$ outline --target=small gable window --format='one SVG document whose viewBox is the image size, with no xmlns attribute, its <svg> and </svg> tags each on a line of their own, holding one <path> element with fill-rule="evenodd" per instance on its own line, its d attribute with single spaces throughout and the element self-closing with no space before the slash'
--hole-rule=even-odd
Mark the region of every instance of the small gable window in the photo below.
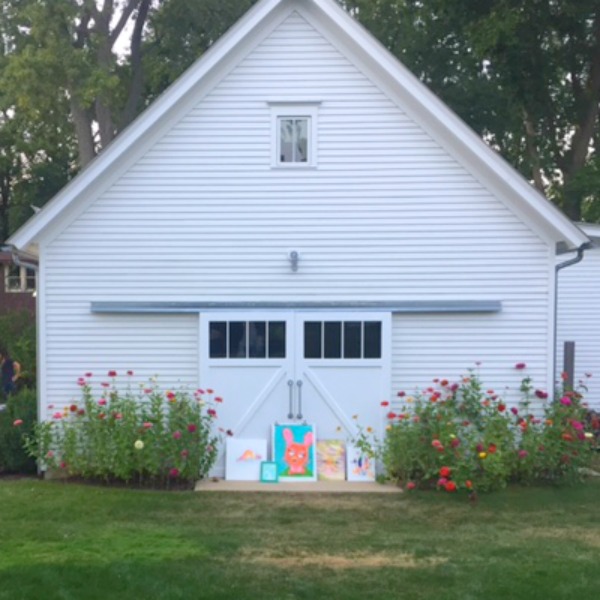
<svg viewBox="0 0 600 600">
<path fill-rule="evenodd" d="M 6 292 L 33 292 L 36 288 L 36 279 L 35 272 L 31 269 L 14 265 L 5 265 L 5 271 L 4 275 Z"/>
<path fill-rule="evenodd" d="M 306 167 L 315 167 L 317 163 L 316 151 L 317 145 L 317 103 L 301 104 L 271 103 L 272 115 L 272 129 L 273 167 L 282 167 L 299 168 Z"/>
</svg>

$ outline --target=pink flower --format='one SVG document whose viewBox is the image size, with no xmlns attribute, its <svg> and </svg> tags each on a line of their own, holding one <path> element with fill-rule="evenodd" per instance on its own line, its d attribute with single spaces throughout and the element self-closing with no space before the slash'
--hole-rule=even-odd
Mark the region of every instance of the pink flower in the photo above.
<svg viewBox="0 0 600 600">
<path fill-rule="evenodd" d="M 153 424 L 150 422 L 144 422 L 142 425 L 143 428 L 145 429 L 149 429 L 153 427 Z"/>
<path fill-rule="evenodd" d="M 85 375 L 86 378 L 90 378 L 94 375 L 90 372 L 86 372 Z"/>
<path fill-rule="evenodd" d="M 60 412 L 55 412 L 53 415 L 53 419 L 59 420 L 62 419 L 62 413 Z"/>
<path fill-rule="evenodd" d="M 217 414 L 215 410 L 213 409 L 208 409 L 207 412 L 208 415 L 213 418 L 216 418 Z"/>
<path fill-rule="evenodd" d="M 189 455 L 189 450 L 185 449 L 183 450 L 182 450 L 180 454 L 183 458 L 187 458 Z"/>
<path fill-rule="evenodd" d="M 142 391 L 146 394 L 151 394 L 153 390 L 150 388 L 146 388 Z"/>
<path fill-rule="evenodd" d="M 50 451 L 47 452 L 46 457 L 47 458 L 53 458 L 54 456 L 54 452 L 50 450 Z"/>
<path fill-rule="evenodd" d="M 522 449 L 523 450 L 519 450 L 518 455 L 520 459 L 523 459 L 527 457 L 528 456 L 528 452 L 527 451 Z"/>
<path fill-rule="evenodd" d="M 572 403 L 571 399 L 567 396 L 563 396 L 560 400 L 561 404 L 565 406 L 571 406 L 572 404 Z"/>
<path fill-rule="evenodd" d="M 85 386 L 86 384 L 86 382 L 84 378 L 80 377 L 79 379 L 78 377 L 77 384 L 80 386 Z"/>
<path fill-rule="evenodd" d="M 60 464 L 60 468 L 62 469 L 66 469 L 67 467 L 67 463 L 63 461 Z"/>
<path fill-rule="evenodd" d="M 536 397 L 540 399 L 547 399 L 548 397 L 548 393 L 544 391 L 540 390 L 536 390 L 535 393 Z"/>
<path fill-rule="evenodd" d="M 445 477 L 441 477 L 438 479 L 437 486 L 439 487 L 443 487 L 448 483 L 448 479 Z"/>
<path fill-rule="evenodd" d="M 78 416 L 84 416 L 85 414 L 85 410 L 83 409 L 79 409 L 77 412 Z"/>
<path fill-rule="evenodd" d="M 18 427 L 22 425 L 23 424 L 23 420 L 21 419 L 17 419 L 13 422 L 13 426 L 16 427 Z"/>
<path fill-rule="evenodd" d="M 173 438 L 175 439 L 179 439 L 183 436 L 182 435 L 181 431 L 177 430 L 173 433 Z"/>
<path fill-rule="evenodd" d="M 460 441 L 458 438 L 453 438 L 450 443 L 451 447 L 455 448 L 459 446 L 461 442 Z"/>
<path fill-rule="evenodd" d="M 197 431 L 197 426 L 194 424 L 192 423 L 187 426 L 187 429 L 189 433 L 193 433 Z"/>
<path fill-rule="evenodd" d="M 510 410 L 512 414 L 517 415 L 518 413 L 518 409 L 516 407 L 512 407 Z"/>
<path fill-rule="evenodd" d="M 180 473 L 179 469 L 175 468 L 172 468 L 169 472 L 169 477 L 173 478 L 177 478 L 178 477 Z"/>
<path fill-rule="evenodd" d="M 117 376 L 117 372 L 114 370 L 109 370 L 107 376 L 113 378 Z"/>
<path fill-rule="evenodd" d="M 214 448 L 212 445 L 207 445 L 206 448 L 206 452 L 211 453 L 213 452 Z"/>
<path fill-rule="evenodd" d="M 206 393 L 211 394 L 215 393 L 214 392 L 213 389 L 208 388 L 206 391 Z"/>
<path fill-rule="evenodd" d="M 574 420 L 570 422 L 572 426 L 575 430 L 582 431 L 584 428 L 583 424 L 581 422 Z"/>
<path fill-rule="evenodd" d="M 526 363 L 523 363 L 522 362 L 515 364 L 514 368 L 518 370 L 522 370 L 526 368 Z"/>
<path fill-rule="evenodd" d="M 406 486 L 406 489 L 410 491 L 415 489 L 416 488 L 416 484 L 414 482 L 410 481 L 409 481 Z"/>
<path fill-rule="evenodd" d="M 205 393 L 205 390 L 201 389 L 198 389 L 196 392 L 196 394 L 201 395 Z"/>
<path fill-rule="evenodd" d="M 110 384 L 106 382 L 102 382 L 101 385 L 102 387 L 106 388 L 110 387 Z"/>
<path fill-rule="evenodd" d="M 171 391 L 166 392 L 166 396 L 169 402 L 175 402 L 176 398 L 176 394 Z"/>
<path fill-rule="evenodd" d="M 220 403 L 224 402 L 223 401 L 223 398 L 218 396 L 214 398 L 215 402 Z"/>
<path fill-rule="evenodd" d="M 397 396 L 400 397 L 404 397 L 406 395 L 404 391 L 401 391 L 397 393 Z"/>
<path fill-rule="evenodd" d="M 101 406 L 105 406 L 107 403 L 106 399 L 102 398 L 100 400 L 99 398 L 98 405 Z"/>
<path fill-rule="evenodd" d="M 127 373 L 128 376 L 133 376 L 134 374 L 135 373 L 131 370 L 128 370 Z"/>
<path fill-rule="evenodd" d="M 116 412 L 118 413 L 114 413 L 113 417 L 114 415 L 115 420 L 121 420 L 123 416 L 121 415 L 123 414 Z"/>
</svg>

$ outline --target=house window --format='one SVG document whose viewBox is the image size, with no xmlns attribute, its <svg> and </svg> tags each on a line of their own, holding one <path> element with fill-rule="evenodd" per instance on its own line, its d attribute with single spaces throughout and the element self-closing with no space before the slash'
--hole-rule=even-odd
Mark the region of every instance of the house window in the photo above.
<svg viewBox="0 0 600 600">
<path fill-rule="evenodd" d="M 209 357 L 215 359 L 272 359 L 285 358 L 286 350 L 286 323 L 282 321 L 211 321 L 209 325 Z"/>
<path fill-rule="evenodd" d="M 298 168 L 307 167 L 315 167 L 317 163 L 316 151 L 317 113 L 317 103 L 312 103 L 308 105 L 275 104 L 271 105 L 272 113 L 273 167 L 282 167 Z"/>
<path fill-rule="evenodd" d="M 380 321 L 307 321 L 304 325 L 304 357 L 308 359 L 380 359 L 382 355 L 382 325 Z"/>
<path fill-rule="evenodd" d="M 5 291 L 13 293 L 30 292 L 34 292 L 36 289 L 36 278 L 35 271 L 31 269 L 14 265 L 5 265 Z"/>
</svg>

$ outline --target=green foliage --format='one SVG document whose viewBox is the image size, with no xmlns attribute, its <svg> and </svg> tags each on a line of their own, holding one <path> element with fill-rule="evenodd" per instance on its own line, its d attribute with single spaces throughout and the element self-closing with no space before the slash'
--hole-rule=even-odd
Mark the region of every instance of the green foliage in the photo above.
<svg viewBox="0 0 600 600">
<path fill-rule="evenodd" d="M 35 321 L 27 310 L 16 311 L 0 316 L 0 341 L 9 351 L 12 358 L 21 364 L 21 375 L 17 382 L 19 387 L 35 388 L 37 375 L 36 364 L 36 328 Z"/>
<path fill-rule="evenodd" d="M 543 417 L 536 417 L 530 410 L 532 395 L 544 400 L 548 395 L 540 390 L 533 390 L 530 379 L 525 377 L 521 384 L 522 397 L 519 408 L 513 406 L 509 411 L 503 400 L 491 390 L 485 391 L 477 374 L 473 371 L 459 383 L 451 385 L 446 381 L 438 382 L 436 387 L 406 399 L 400 414 L 390 413 L 388 417 L 390 421 L 382 453 L 384 464 L 389 476 L 411 486 L 440 487 L 452 491 L 462 488 L 472 491 L 489 491 L 504 487 L 511 481 L 527 484 L 538 482 L 572 482 L 581 478 L 582 467 L 588 467 L 593 457 L 590 432 L 585 432 L 585 411 L 579 393 L 569 391 L 559 399 L 546 405 Z"/>
<path fill-rule="evenodd" d="M 80 382 L 82 393 L 82 400 L 53 413 L 51 420 L 38 424 L 33 435 L 27 439 L 26 446 L 30 454 L 36 458 L 42 468 L 61 472 L 65 475 L 97 480 L 132 482 L 137 484 L 169 487 L 182 482 L 190 484 L 207 475 L 217 456 L 218 437 L 213 432 L 216 411 L 212 403 L 221 402 L 220 398 L 206 399 L 207 393 L 198 391 L 192 395 L 185 391 L 163 393 L 154 381 L 136 393 L 128 386 L 125 392 L 118 391 L 115 379 L 111 387 L 103 387 L 99 397 L 94 396 L 89 380 L 82 378 Z"/>
<path fill-rule="evenodd" d="M 0 411 L 0 473 L 14 473 L 23 474 L 36 472 L 36 463 L 26 452 L 24 448 L 24 440 L 33 432 L 37 418 L 37 396 L 35 391 L 30 389 L 23 389 L 18 392 L 9 396 L 6 403 Z"/>
</svg>

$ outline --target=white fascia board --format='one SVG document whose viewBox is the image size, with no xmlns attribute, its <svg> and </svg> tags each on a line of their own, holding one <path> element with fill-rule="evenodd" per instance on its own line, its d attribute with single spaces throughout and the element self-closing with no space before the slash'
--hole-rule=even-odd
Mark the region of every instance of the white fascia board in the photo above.
<svg viewBox="0 0 600 600">
<path fill-rule="evenodd" d="M 439 143 L 461 162 L 475 176 L 480 178 L 482 184 L 504 201 L 536 231 L 543 237 L 554 242 L 564 241 L 568 247 L 576 248 L 589 241 L 587 236 L 497 153 L 492 149 L 461 119 L 360 24 L 335 3 L 330 0 L 313 0 L 304 3 L 305 7 L 315 18 L 315 25 L 320 23 L 336 34 L 343 46 L 350 49 L 354 56 L 358 57 L 369 72 L 378 76 L 378 82 L 383 82 L 392 98 Z"/>
<path fill-rule="evenodd" d="M 226 72 L 217 70 L 233 55 L 237 56 L 243 47 L 247 47 L 251 42 L 251 35 L 258 26 L 274 22 L 277 18 L 277 8 L 294 2 L 294 0 L 262 0 L 256 4 L 166 90 L 110 144 L 34 216 L 33 216 L 5 242 L 17 248 L 34 250 L 39 239 L 50 228 L 60 228 L 60 222 L 68 222 L 68 216 L 80 212 L 75 205 L 80 200 L 93 198 L 107 188 L 133 161 L 140 153 L 138 146 L 144 138 L 154 139 L 157 130 L 163 131 L 170 121 L 178 119 L 178 108 L 200 88 L 208 88 L 215 78 L 220 79 Z"/>
</svg>

